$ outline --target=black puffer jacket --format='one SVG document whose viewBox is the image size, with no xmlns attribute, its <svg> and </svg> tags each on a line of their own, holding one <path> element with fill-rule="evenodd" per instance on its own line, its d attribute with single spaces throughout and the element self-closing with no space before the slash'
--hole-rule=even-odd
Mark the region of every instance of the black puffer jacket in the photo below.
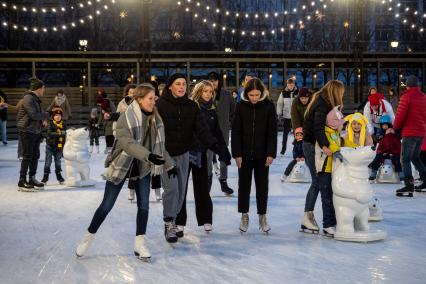
<svg viewBox="0 0 426 284">
<path fill-rule="evenodd" d="M 305 114 L 305 119 L 303 125 L 304 138 L 303 140 L 312 144 L 319 143 L 320 149 L 324 146 L 329 146 L 329 143 L 325 133 L 326 118 L 328 113 L 332 110 L 332 106 L 327 101 L 321 93 L 313 103 L 308 113 Z"/>
<path fill-rule="evenodd" d="M 166 93 L 160 97 L 156 105 L 161 116 L 165 127 L 165 143 L 166 149 L 171 156 L 175 156 L 183 154 L 191 149 L 195 141 L 194 137 L 198 137 L 199 141 L 211 149 L 213 145 L 217 145 L 217 140 L 210 133 L 202 118 L 200 116 L 200 111 L 196 103 L 192 101 L 185 96 L 180 98 L 173 97 L 170 91 L 166 91 Z"/>
<path fill-rule="evenodd" d="M 43 111 L 41 107 L 41 101 L 37 95 L 31 92 L 25 94 L 21 102 L 20 107 L 17 114 L 17 127 L 20 132 L 24 132 L 31 133 L 40 134 L 43 120 L 49 120 L 49 114 Z"/>
<path fill-rule="evenodd" d="M 200 100 L 199 108 L 200 106 L 200 116 L 207 126 L 210 133 L 212 135 L 215 137 L 218 143 L 218 147 L 221 152 L 227 151 L 227 146 L 225 142 L 224 137 L 221 130 L 217 113 L 215 108 L 212 107 L 212 103 L 205 103 Z M 201 143 L 197 138 L 197 142 L 193 149 L 203 152 L 207 150 L 207 146 Z"/>
<path fill-rule="evenodd" d="M 253 160 L 264 159 L 267 157 L 276 157 L 277 145 L 277 117 L 274 104 L 264 94 L 260 100 L 260 101 L 255 104 L 249 102 L 245 94 L 244 94 L 241 101 L 237 104 L 232 125 L 231 142 L 233 158 L 240 157 Z"/>
</svg>

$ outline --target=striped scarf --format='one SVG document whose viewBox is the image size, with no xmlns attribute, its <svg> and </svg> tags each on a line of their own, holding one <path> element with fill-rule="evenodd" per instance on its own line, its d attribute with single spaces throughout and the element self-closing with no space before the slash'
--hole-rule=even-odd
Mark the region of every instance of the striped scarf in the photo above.
<svg viewBox="0 0 426 284">
<path fill-rule="evenodd" d="M 59 122 L 53 120 L 53 122 L 56 128 L 57 137 L 56 142 L 58 151 L 62 151 L 64 142 L 64 138 L 62 134 L 61 136 L 61 133 L 63 129 L 63 124 L 62 120 Z"/>
</svg>

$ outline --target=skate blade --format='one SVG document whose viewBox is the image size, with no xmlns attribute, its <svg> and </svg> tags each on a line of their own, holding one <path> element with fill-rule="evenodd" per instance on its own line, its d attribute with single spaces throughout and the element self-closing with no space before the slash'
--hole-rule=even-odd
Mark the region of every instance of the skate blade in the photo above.
<svg viewBox="0 0 426 284">
<path fill-rule="evenodd" d="M 144 257 L 140 256 L 140 254 L 136 252 L 134 252 L 135 255 L 137 259 L 138 259 L 144 262 L 151 263 L 151 256 L 147 257 Z"/>
<path fill-rule="evenodd" d="M 426 189 L 415 189 L 415 192 L 418 193 L 426 193 Z"/>
<path fill-rule="evenodd" d="M 23 192 L 35 192 L 34 188 L 29 189 L 27 188 L 20 187 L 19 186 L 18 191 Z"/>
<path fill-rule="evenodd" d="M 298 231 L 306 234 L 313 234 L 317 235 L 319 234 L 319 230 L 315 230 L 304 228 L 302 228 Z"/>
<path fill-rule="evenodd" d="M 246 229 L 245 231 L 240 228 L 239 229 L 239 230 L 242 236 L 243 235 L 248 232 L 247 231 Z"/>
<path fill-rule="evenodd" d="M 396 193 L 396 196 L 399 197 L 413 197 L 413 193 Z"/>
<path fill-rule="evenodd" d="M 325 232 L 323 232 L 324 236 L 330 238 L 334 238 L 334 234 L 330 234 Z"/>
</svg>

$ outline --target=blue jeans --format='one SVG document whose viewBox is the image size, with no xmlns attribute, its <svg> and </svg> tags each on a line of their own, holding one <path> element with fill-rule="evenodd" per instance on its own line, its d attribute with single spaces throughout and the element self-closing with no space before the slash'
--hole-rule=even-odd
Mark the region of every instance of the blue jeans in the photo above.
<svg viewBox="0 0 426 284">
<path fill-rule="evenodd" d="M 138 179 L 133 181 L 137 198 L 137 203 L 138 211 L 137 209 L 136 228 L 136 235 L 144 235 L 146 231 L 148 219 L 149 206 L 150 182 L 151 178 L 149 174 L 142 179 Z M 104 195 L 102 202 L 96 211 L 94 215 L 88 230 L 90 233 L 95 234 L 113 207 L 126 179 L 122 179 L 124 180 L 117 185 L 116 185 L 108 181 L 106 183 Z"/>
<path fill-rule="evenodd" d="M 309 169 L 312 178 L 312 182 L 306 196 L 305 207 L 305 212 L 314 211 L 315 205 L 319 192 L 319 190 L 317 186 L 317 176 L 315 164 L 315 145 L 312 144 L 308 142 L 303 142 L 303 150 L 305 157 L 305 162 Z"/>
<path fill-rule="evenodd" d="M 317 174 L 317 187 L 321 193 L 321 197 L 323 214 L 323 228 L 332 227 L 336 225 L 336 220 L 334 207 L 333 203 L 332 180 L 331 173 L 324 173 L 322 172 Z"/>
<path fill-rule="evenodd" d="M 413 180 L 411 162 L 413 163 L 415 167 L 419 172 L 421 180 L 426 182 L 426 170 L 425 166 L 420 159 L 421 147 L 422 147 L 423 137 L 404 137 L 402 143 L 402 162 L 403 170 L 405 178 L 405 182 L 406 184 Z"/>
<path fill-rule="evenodd" d="M 0 127 L 1 135 L 3 143 L 7 143 L 7 130 L 6 125 L 7 127 L 7 121 L 2 121 L 0 118 Z"/>
<path fill-rule="evenodd" d="M 45 159 L 44 172 L 45 174 L 49 174 L 50 173 L 50 169 L 52 162 L 52 157 L 53 155 L 55 166 L 55 173 L 59 173 L 62 171 L 61 166 L 62 151 L 55 151 L 52 147 L 47 144 L 46 145 L 46 151 L 45 149 L 46 154 Z"/>
</svg>

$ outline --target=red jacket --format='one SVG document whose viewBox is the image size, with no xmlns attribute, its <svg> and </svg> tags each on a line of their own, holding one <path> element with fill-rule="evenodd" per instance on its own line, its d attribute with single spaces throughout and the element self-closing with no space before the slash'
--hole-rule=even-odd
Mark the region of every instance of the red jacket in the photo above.
<svg viewBox="0 0 426 284">
<path fill-rule="evenodd" d="M 401 141 L 399 137 L 392 131 L 387 130 L 385 135 L 383 137 L 379 142 L 379 145 L 377 149 L 377 154 L 391 154 L 395 156 L 400 156 L 401 154 Z"/>
<path fill-rule="evenodd" d="M 400 101 L 395 118 L 393 126 L 394 130 L 402 129 L 402 137 L 424 137 L 426 133 L 426 95 L 421 92 L 419 87 L 413 87 L 406 91 L 401 97 Z"/>
</svg>

